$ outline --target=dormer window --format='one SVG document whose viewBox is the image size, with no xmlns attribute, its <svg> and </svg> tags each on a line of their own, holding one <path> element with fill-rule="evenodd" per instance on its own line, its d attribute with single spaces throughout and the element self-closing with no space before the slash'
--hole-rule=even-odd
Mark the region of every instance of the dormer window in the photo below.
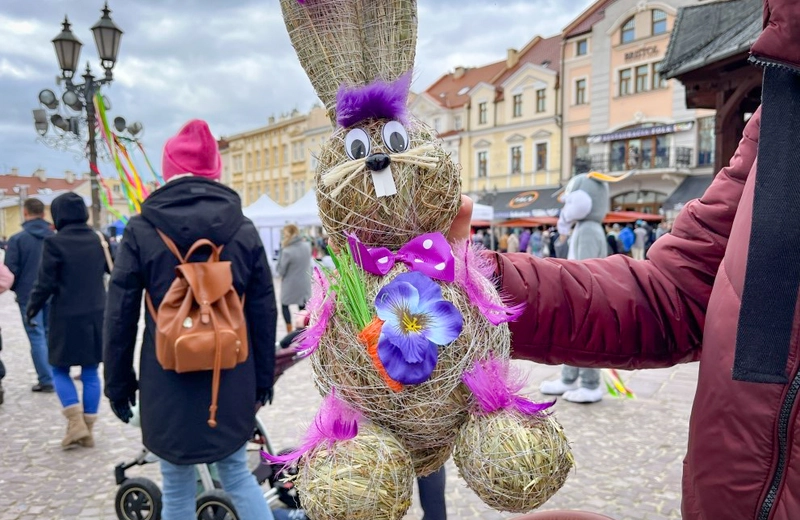
<svg viewBox="0 0 800 520">
<path fill-rule="evenodd" d="M 630 17 L 623 25 L 621 31 L 621 44 L 629 43 L 634 41 L 635 37 L 635 21 L 634 17 Z"/>
<path fill-rule="evenodd" d="M 657 35 L 662 34 L 667 32 L 667 14 L 663 11 L 655 9 L 651 11 L 652 15 L 652 35 Z"/>
</svg>

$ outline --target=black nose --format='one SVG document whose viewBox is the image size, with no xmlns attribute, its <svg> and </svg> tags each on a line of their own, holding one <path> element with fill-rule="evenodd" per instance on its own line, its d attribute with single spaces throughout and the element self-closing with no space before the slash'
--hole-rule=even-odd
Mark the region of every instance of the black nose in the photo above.
<svg viewBox="0 0 800 520">
<path fill-rule="evenodd" d="M 366 166 L 369 170 L 374 171 L 380 171 L 388 167 L 391 161 L 389 156 L 385 154 L 381 153 L 376 153 L 369 156 L 366 160 Z"/>
</svg>

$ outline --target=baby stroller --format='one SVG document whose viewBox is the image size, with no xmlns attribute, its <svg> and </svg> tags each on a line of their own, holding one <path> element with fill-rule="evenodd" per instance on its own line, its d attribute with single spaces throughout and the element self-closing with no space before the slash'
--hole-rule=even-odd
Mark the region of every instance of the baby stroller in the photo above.
<svg viewBox="0 0 800 520">
<path fill-rule="evenodd" d="M 159 461 L 156 456 L 144 449 L 133 461 L 119 464 L 115 469 L 115 479 L 119 487 L 115 497 L 115 511 L 119 520 L 160 520 L 161 516 L 162 498 L 160 489 L 152 480 L 142 477 L 128 477 L 125 472 L 135 466 L 140 466 Z M 251 440 L 247 443 L 248 459 L 252 472 L 260 485 L 270 484 L 263 496 L 271 508 L 280 505 L 286 508 L 299 509 L 300 505 L 293 483 L 282 481 L 295 472 L 297 468 L 263 463 L 260 451 L 275 454 L 266 429 L 260 418 L 256 417 L 256 424 Z M 214 465 L 200 464 L 196 466 L 198 478 L 198 494 L 196 500 L 196 512 L 198 520 L 240 520 L 232 502 L 215 477 L 216 473 Z M 275 380 L 289 368 L 300 360 L 296 350 L 290 346 L 291 342 L 300 331 L 299 329 L 283 339 L 279 344 L 282 348 L 276 353 L 275 368 Z M 285 450 L 277 453 L 281 454 L 292 450 Z"/>
</svg>

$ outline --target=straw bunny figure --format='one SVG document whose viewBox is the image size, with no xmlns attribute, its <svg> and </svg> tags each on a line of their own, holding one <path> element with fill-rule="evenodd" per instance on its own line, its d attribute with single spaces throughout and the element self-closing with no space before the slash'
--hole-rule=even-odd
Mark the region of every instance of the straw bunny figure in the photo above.
<svg viewBox="0 0 800 520">
<path fill-rule="evenodd" d="M 280 0 L 292 44 L 336 128 L 321 150 L 315 180 L 320 216 L 337 256 L 337 273 L 315 272 L 314 295 L 308 305 L 312 321 L 298 342 L 301 351 L 311 356 L 316 385 L 327 398 L 300 451 L 281 460 L 301 457 L 298 489 L 313 518 L 400 518 L 410 504 L 410 488 L 414 475 L 425 476 L 441 467 L 456 447 L 456 460 L 468 484 L 493 507 L 523 512 L 539 505 L 561 486 L 572 463 L 568 447 L 556 420 L 542 412 L 549 404 L 534 404 L 516 395 L 521 387 L 508 370 L 510 338 L 506 323 L 516 318 L 522 309 L 506 305 L 490 281 L 491 271 L 467 243 L 450 245 L 444 237 L 458 211 L 460 202 L 460 173 L 431 130 L 406 111 L 416 44 L 416 1 L 408 0 Z M 502 437 L 512 432 L 525 441 L 514 454 L 485 448 L 491 427 Z M 497 489 L 498 478 L 484 472 L 504 471 L 495 464 L 512 464 L 507 474 L 519 488 Z M 532 455 L 544 437 L 552 441 L 538 459 Z M 521 457 L 529 461 L 527 474 L 518 468 Z M 363 460 L 373 461 L 365 474 Z"/>
</svg>

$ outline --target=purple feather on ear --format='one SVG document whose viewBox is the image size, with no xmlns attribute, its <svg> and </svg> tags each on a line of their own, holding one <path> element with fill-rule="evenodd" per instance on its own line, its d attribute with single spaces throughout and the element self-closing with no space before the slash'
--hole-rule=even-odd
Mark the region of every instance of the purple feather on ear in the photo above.
<svg viewBox="0 0 800 520">
<path fill-rule="evenodd" d="M 388 83 L 381 80 L 376 80 L 364 87 L 349 87 L 342 85 L 337 94 L 337 102 L 336 106 L 337 122 L 342 127 L 349 127 L 367 119 L 378 119 L 383 118 L 397 120 L 405 124 L 407 120 L 407 102 L 411 80 L 411 71 L 404 74 L 394 81 Z"/>
</svg>

